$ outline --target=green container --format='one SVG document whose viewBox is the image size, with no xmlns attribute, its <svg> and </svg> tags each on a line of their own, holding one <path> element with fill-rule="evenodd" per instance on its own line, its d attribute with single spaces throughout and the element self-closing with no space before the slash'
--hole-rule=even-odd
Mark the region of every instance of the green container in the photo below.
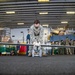
<svg viewBox="0 0 75 75">
<path fill-rule="evenodd" d="M 17 51 L 16 46 L 12 46 L 11 44 L 10 49 L 11 52 L 13 50 L 16 55 L 17 53 Z"/>
<path fill-rule="evenodd" d="M 6 52 L 6 46 L 4 45 L 0 45 L 0 52 Z"/>
<path fill-rule="evenodd" d="M 58 54 L 58 49 L 55 49 L 54 52 L 54 54 Z"/>
<path fill-rule="evenodd" d="M 0 45 L 0 53 L 2 54 L 6 54 L 6 46 L 4 45 Z"/>
<path fill-rule="evenodd" d="M 8 47 L 6 47 L 6 52 L 10 52 L 10 48 Z"/>
</svg>

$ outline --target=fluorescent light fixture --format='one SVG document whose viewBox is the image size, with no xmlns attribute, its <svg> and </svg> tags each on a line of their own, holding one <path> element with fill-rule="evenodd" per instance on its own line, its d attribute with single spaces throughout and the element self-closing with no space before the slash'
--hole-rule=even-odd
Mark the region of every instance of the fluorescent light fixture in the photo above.
<svg viewBox="0 0 75 75">
<path fill-rule="evenodd" d="M 6 14 L 15 14 L 15 11 L 7 11 Z"/>
<path fill-rule="evenodd" d="M 70 14 L 75 14 L 75 12 L 73 11 L 68 11 L 65 13 Z"/>
<path fill-rule="evenodd" d="M 48 24 L 44 24 L 46 25 L 41 25 L 47 27 L 48 27 Z"/>
<path fill-rule="evenodd" d="M 16 23 L 19 25 L 24 25 L 24 23 Z"/>
<path fill-rule="evenodd" d="M 69 23 L 67 21 L 64 21 L 60 22 L 64 24 L 65 23 Z"/>
<path fill-rule="evenodd" d="M 49 2 L 49 0 L 38 0 L 38 2 Z"/>
<path fill-rule="evenodd" d="M 59 30 L 63 30 L 65 28 L 58 28 Z"/>
<path fill-rule="evenodd" d="M 39 13 L 40 15 L 44 14 L 48 14 L 48 12 L 41 12 Z"/>
</svg>

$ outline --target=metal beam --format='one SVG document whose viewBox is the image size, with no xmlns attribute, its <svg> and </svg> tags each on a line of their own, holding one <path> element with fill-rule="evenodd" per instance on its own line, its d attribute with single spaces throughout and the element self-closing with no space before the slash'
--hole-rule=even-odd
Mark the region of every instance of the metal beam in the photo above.
<svg viewBox="0 0 75 75">
<path fill-rule="evenodd" d="M 75 46 L 63 45 L 50 45 L 42 44 L 39 46 L 46 47 L 60 47 L 67 48 L 65 47 L 72 48 L 73 47 L 74 49 Z M 35 46 L 32 44 L 22 44 L 10 43 L 4 43 L 0 42 L 0 45 L 17 45 L 30 46 Z"/>
</svg>

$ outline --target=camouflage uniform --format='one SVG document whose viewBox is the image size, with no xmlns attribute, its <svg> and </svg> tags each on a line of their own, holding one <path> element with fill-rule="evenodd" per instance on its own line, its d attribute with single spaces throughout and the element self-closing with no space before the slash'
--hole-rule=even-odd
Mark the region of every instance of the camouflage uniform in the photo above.
<svg viewBox="0 0 75 75">
<path fill-rule="evenodd" d="M 31 44 L 36 41 L 40 42 L 42 45 L 43 41 L 43 33 L 44 31 L 42 26 L 41 25 L 36 29 L 33 24 L 30 28 L 30 42 Z"/>
<path fill-rule="evenodd" d="M 66 48 L 67 55 L 68 54 L 72 54 L 71 49 L 70 48 Z M 70 41 L 67 37 L 66 40 L 66 45 L 69 45 Z"/>
<path fill-rule="evenodd" d="M 40 24 L 38 28 L 35 28 L 34 23 L 30 28 L 30 44 L 32 44 L 37 41 L 37 42 L 41 42 L 39 43 L 43 44 L 43 34 L 44 30 L 42 26 Z M 33 48 L 33 47 L 30 46 L 29 49 L 29 53 L 31 53 Z M 45 55 L 45 52 L 42 47 L 42 51 Z"/>
<path fill-rule="evenodd" d="M 71 46 L 74 46 L 74 42 L 71 38 L 70 42 Z M 71 48 L 71 51 L 73 55 L 74 53 L 74 48 Z"/>
</svg>

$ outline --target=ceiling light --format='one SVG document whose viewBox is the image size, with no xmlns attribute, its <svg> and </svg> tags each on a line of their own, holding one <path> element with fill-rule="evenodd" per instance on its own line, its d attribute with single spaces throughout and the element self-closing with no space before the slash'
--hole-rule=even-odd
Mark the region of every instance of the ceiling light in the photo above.
<svg viewBox="0 0 75 75">
<path fill-rule="evenodd" d="M 24 25 L 24 23 L 16 23 L 19 25 Z"/>
<path fill-rule="evenodd" d="M 46 25 L 41 25 L 47 27 L 48 27 L 48 24 L 44 24 Z"/>
<path fill-rule="evenodd" d="M 38 14 L 48 14 L 48 12 L 41 12 Z"/>
<path fill-rule="evenodd" d="M 63 21 L 60 23 L 69 23 L 67 21 Z"/>
<path fill-rule="evenodd" d="M 62 30 L 64 28 L 58 28 L 58 30 Z"/>
<path fill-rule="evenodd" d="M 7 11 L 6 14 L 14 14 L 16 12 L 14 11 Z"/>
<path fill-rule="evenodd" d="M 49 0 L 38 0 L 38 2 L 49 2 Z"/>
<path fill-rule="evenodd" d="M 65 13 L 69 14 L 75 14 L 75 12 L 73 11 L 69 11 Z"/>
</svg>

